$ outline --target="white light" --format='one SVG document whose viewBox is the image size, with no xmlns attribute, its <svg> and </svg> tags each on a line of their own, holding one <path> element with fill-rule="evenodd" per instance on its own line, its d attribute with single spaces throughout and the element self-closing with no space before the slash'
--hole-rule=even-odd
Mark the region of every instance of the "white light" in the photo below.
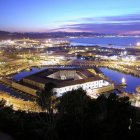
<svg viewBox="0 0 140 140">
<path fill-rule="evenodd" d="M 122 79 L 122 84 L 126 83 L 126 81 L 124 77 Z"/>
<path fill-rule="evenodd" d="M 127 51 L 124 51 L 124 55 L 128 54 L 127 53 Z"/>
<path fill-rule="evenodd" d="M 140 42 L 138 42 L 137 41 L 136 46 L 140 46 Z"/>
<path fill-rule="evenodd" d="M 131 57 L 131 61 L 136 61 L 136 57 L 132 56 Z"/>
</svg>

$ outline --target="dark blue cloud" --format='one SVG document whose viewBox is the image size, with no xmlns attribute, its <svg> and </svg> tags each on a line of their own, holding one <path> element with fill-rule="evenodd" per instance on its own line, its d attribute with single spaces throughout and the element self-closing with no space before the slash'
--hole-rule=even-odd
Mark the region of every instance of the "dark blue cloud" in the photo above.
<svg viewBox="0 0 140 140">
<path fill-rule="evenodd" d="M 83 18 L 79 20 L 84 21 L 90 22 L 93 21 L 99 21 L 97 22 L 101 21 L 104 22 L 102 21 L 108 22 L 106 21 L 111 22 L 126 22 L 130 21 L 131 22 L 136 21 L 140 21 L 140 14 L 131 14 L 129 15 L 114 16 L 102 17 L 95 17 Z"/>
<path fill-rule="evenodd" d="M 77 21 L 81 22 L 78 24 L 74 24 L 65 25 L 61 26 L 58 30 L 67 30 L 84 31 L 94 32 L 107 33 L 133 33 L 140 32 L 140 15 L 136 14 L 137 15 L 130 15 L 118 16 L 102 17 L 94 18 L 94 17 L 78 19 L 79 20 L 73 20 L 73 22 Z M 72 23 L 72 20 L 71 21 Z"/>
<path fill-rule="evenodd" d="M 85 24 L 81 24 L 67 25 L 62 28 L 65 29 L 70 29 L 68 30 L 73 29 L 71 30 L 87 31 L 97 32 L 106 33 L 122 33 L 134 31 L 140 31 L 140 23 L 126 23 L 120 24 L 122 23 L 104 23 L 100 24 L 88 23 L 83 23 Z"/>
</svg>

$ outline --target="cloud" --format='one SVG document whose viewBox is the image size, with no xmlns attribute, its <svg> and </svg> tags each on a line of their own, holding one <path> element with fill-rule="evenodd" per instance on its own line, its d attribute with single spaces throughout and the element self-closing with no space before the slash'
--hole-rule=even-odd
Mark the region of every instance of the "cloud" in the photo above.
<svg viewBox="0 0 140 140">
<path fill-rule="evenodd" d="M 136 14 L 134 15 L 127 15 L 119 16 L 101 17 L 93 17 L 83 18 L 75 20 L 70 20 L 71 22 L 73 21 L 73 23 L 69 24 L 63 25 L 59 28 L 55 30 L 71 31 L 69 30 L 76 31 L 86 31 L 90 32 L 107 33 L 139 33 L 140 31 L 140 14 Z M 75 23 L 76 22 L 78 23 Z"/>
<path fill-rule="evenodd" d="M 129 14 L 131 15 L 127 15 L 115 16 L 101 17 L 95 17 L 81 18 L 81 21 L 87 22 L 91 22 L 95 21 L 98 22 L 96 21 L 100 22 L 98 21 L 103 22 L 138 22 L 136 21 L 140 22 L 140 14 Z"/>
</svg>

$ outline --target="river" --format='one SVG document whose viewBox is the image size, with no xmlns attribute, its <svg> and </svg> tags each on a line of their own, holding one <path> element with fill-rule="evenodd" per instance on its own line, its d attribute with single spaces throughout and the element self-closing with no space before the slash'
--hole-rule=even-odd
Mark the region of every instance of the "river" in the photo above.
<svg viewBox="0 0 140 140">
<path fill-rule="evenodd" d="M 32 98 L 26 95 L 19 91 L 17 91 L 13 89 L 8 86 L 4 85 L 5 84 L 0 83 L 0 90 L 8 93 L 14 97 L 23 99 L 24 100 L 32 100 Z"/>
<path fill-rule="evenodd" d="M 140 78 L 130 75 L 125 74 L 117 71 L 111 70 L 107 68 L 100 68 L 100 69 L 104 74 L 105 75 L 114 81 L 119 84 L 121 83 L 121 79 L 124 77 L 127 83 L 127 86 L 125 90 L 129 92 L 136 92 L 136 87 L 140 85 Z"/>
<path fill-rule="evenodd" d="M 107 47 L 122 48 L 126 48 L 130 47 L 134 48 L 136 46 L 137 42 L 140 42 L 140 37 L 86 37 L 82 38 L 82 37 L 80 38 L 70 38 L 69 41 L 70 41 L 72 45 L 84 45 L 82 46 L 86 45 L 90 46 L 91 45 L 98 45 L 103 47 Z"/>
</svg>

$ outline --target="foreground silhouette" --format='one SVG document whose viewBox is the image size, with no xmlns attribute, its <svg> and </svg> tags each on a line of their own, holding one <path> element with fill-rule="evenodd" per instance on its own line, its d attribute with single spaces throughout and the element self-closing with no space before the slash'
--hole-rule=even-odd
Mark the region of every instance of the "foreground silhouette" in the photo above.
<svg viewBox="0 0 140 140">
<path fill-rule="evenodd" d="M 140 130 L 139 120 L 140 116 L 140 111 L 130 105 L 128 97 L 118 98 L 118 96 L 112 93 L 107 99 L 103 94 L 97 99 L 90 99 L 82 89 L 77 89 L 79 90 L 74 90 L 66 93 L 61 97 L 57 101 L 57 106 L 55 106 L 55 111 L 57 108 L 57 112 L 53 113 L 51 105 L 50 107 L 47 102 L 45 107 L 50 109 L 50 111 L 42 113 L 29 113 L 18 111 L 13 111 L 11 107 L 4 107 L 5 102 L 2 100 L 0 103 L 0 131 L 10 135 L 13 139 L 18 140 L 26 140 L 30 139 L 39 140 L 67 140 L 90 139 L 95 139 L 93 140 L 100 139 L 117 140 L 134 139 L 139 134 Z M 48 93 L 44 90 L 45 94 Z M 45 101 L 48 102 L 47 98 Z M 42 106 L 44 107 L 45 102 Z M 50 90 L 50 88 L 48 92 L 52 90 Z"/>
</svg>

